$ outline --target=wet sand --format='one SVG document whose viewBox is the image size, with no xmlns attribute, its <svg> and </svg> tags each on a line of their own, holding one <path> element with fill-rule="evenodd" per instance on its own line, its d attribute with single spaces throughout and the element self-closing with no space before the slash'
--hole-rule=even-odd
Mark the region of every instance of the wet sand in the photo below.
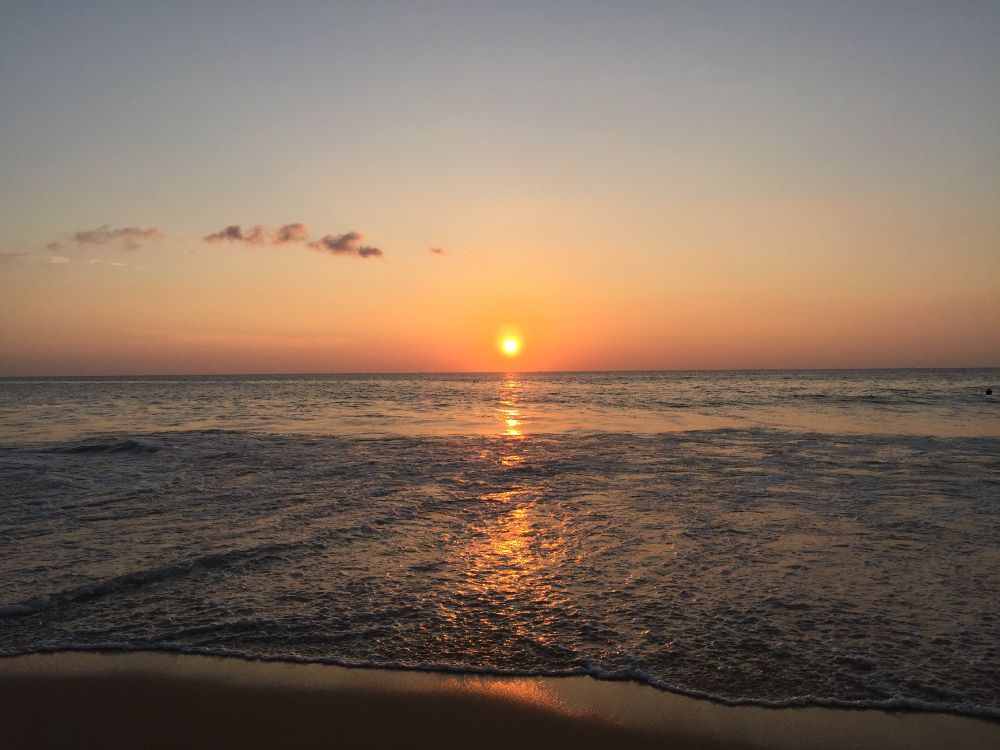
<svg viewBox="0 0 1000 750">
<path fill-rule="evenodd" d="M 0 659 L 0 734 L 6 747 L 262 748 L 266 747 L 351 748 L 602 748 L 887 748 L 1000 748 L 1000 722 L 941 714 L 840 709 L 728 707 L 631 683 L 599 681 L 589 677 L 521 678 L 334 667 L 159 653 L 58 653 Z"/>
</svg>

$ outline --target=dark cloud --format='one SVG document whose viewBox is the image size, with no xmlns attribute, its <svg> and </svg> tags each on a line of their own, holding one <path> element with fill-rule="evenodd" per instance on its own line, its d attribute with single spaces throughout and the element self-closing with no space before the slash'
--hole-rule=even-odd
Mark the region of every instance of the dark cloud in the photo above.
<svg viewBox="0 0 1000 750">
<path fill-rule="evenodd" d="M 9 263 L 20 263 L 21 259 L 25 257 L 28 254 L 24 252 L 0 252 L 0 264 Z"/>
<path fill-rule="evenodd" d="M 353 231 L 338 235 L 327 234 L 322 239 L 309 243 L 310 247 L 323 250 L 337 254 L 343 254 L 354 253 L 363 238 L 361 234 Z"/>
<path fill-rule="evenodd" d="M 263 244 L 265 240 L 265 229 L 260 225 L 256 225 L 245 230 L 239 225 L 229 225 L 223 229 L 211 234 L 205 236 L 204 240 L 208 242 L 243 242 L 256 245 Z"/>
<path fill-rule="evenodd" d="M 118 242 L 125 248 L 130 250 L 140 248 L 142 241 L 162 239 L 165 235 L 160 229 L 135 227 L 113 228 L 108 225 L 103 225 L 95 229 L 79 231 L 72 235 L 72 239 L 79 245 L 105 245 Z M 60 243 L 50 243 L 49 250 L 60 250 Z"/>
<path fill-rule="evenodd" d="M 442 256 L 447 254 L 443 248 L 439 247 L 430 247 L 429 252 L 434 255 Z"/>
<path fill-rule="evenodd" d="M 257 245 L 268 243 L 274 245 L 303 244 L 310 248 L 338 255 L 352 255 L 363 258 L 380 257 L 384 254 L 381 249 L 363 243 L 364 238 L 362 234 L 353 231 L 337 235 L 329 234 L 315 240 L 310 240 L 308 227 L 302 223 L 288 223 L 274 230 L 257 224 L 246 229 L 238 225 L 231 225 L 204 237 L 206 242 L 240 242 Z"/>
<path fill-rule="evenodd" d="M 62 243 L 54 241 L 47 244 L 46 248 L 52 252 L 58 252 L 62 250 Z"/>
<path fill-rule="evenodd" d="M 306 242 L 309 237 L 309 231 L 307 225 L 300 223 L 289 223 L 275 230 L 270 229 L 261 225 L 255 225 L 245 229 L 240 225 L 230 225 L 203 238 L 206 242 L 241 242 L 255 245 L 259 245 L 267 243 L 276 245 L 293 243 Z"/>
<path fill-rule="evenodd" d="M 355 255 L 362 258 L 380 257 L 384 254 L 381 249 L 368 245 L 362 244 L 363 235 L 354 231 L 338 235 L 328 234 L 318 240 L 308 243 L 308 247 L 338 255 Z"/>
</svg>

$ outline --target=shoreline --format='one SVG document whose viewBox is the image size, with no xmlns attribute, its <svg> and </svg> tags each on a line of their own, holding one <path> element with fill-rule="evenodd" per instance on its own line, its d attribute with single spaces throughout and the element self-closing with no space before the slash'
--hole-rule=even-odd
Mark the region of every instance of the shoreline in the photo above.
<svg viewBox="0 0 1000 750">
<path fill-rule="evenodd" d="M 802 748 L 991 748 L 1000 746 L 1000 722 L 986 718 L 923 711 L 810 706 L 778 708 L 724 704 L 626 681 L 599 680 L 589 676 L 529 677 L 354 667 L 163 652 L 65 651 L 0 658 L 0 715 L 5 739 L 16 747 L 106 747 L 118 744 L 151 747 L 463 747 L 543 747 Z"/>
<path fill-rule="evenodd" d="M 612 676 L 585 671 L 545 672 L 452 666 L 443 664 L 417 665 L 353 663 L 332 658 L 314 658 L 291 655 L 260 655 L 241 652 L 194 648 L 138 647 L 103 643 L 99 644 L 64 645 L 10 654 L 0 653 L 0 681 L 3 677 L 2 665 L 5 660 L 20 659 L 32 656 L 81 654 L 120 655 L 168 655 L 201 657 L 245 662 L 327 667 L 358 673 L 364 672 L 406 674 L 413 673 L 502 680 L 523 679 L 559 680 L 569 678 L 586 678 L 601 683 L 622 683 L 728 708 L 754 708 L 772 710 L 817 708 L 850 711 L 877 711 L 892 714 L 919 714 L 948 715 L 983 720 L 1000 725 L 1000 709 L 972 705 L 960 707 L 903 698 L 896 698 L 883 701 L 849 701 L 811 696 L 798 696 L 783 700 L 773 699 L 732 698 L 694 689 L 660 685 L 637 676 L 617 674 Z"/>
</svg>

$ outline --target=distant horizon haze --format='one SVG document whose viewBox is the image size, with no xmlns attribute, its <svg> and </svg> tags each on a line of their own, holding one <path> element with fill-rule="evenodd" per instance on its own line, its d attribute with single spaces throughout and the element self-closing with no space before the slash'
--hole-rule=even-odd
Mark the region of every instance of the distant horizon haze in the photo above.
<svg viewBox="0 0 1000 750">
<path fill-rule="evenodd" d="M 256 371 L 234 372 L 156 372 L 54 373 L 0 374 L 0 379 L 9 380 L 52 379 L 67 378 L 71 379 L 178 378 L 246 378 L 293 377 L 310 378 L 335 377 L 339 378 L 393 376 L 478 376 L 515 377 L 535 375 L 608 375 L 708 373 L 791 373 L 937 371 L 1000 371 L 1000 365 L 970 366 L 951 365 L 942 367 L 934 366 L 825 367 L 743 367 L 721 368 L 668 368 L 529 370 L 512 368 L 491 370 L 381 370 L 273 372 Z"/>
</svg>

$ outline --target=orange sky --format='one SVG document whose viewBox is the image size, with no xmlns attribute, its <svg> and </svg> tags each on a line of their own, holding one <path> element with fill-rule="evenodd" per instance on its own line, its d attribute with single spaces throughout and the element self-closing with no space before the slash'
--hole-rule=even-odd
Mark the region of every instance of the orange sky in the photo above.
<svg viewBox="0 0 1000 750">
<path fill-rule="evenodd" d="M 290 13 L 227 14 L 221 9 L 78 8 L 55 16 L 27 4 L 9 15 L 0 43 L 0 375 L 808 367 L 1000 366 L 1000 66 L 989 8 L 923 9 L 895 15 L 875 8 L 748 11 L 738 4 L 713 9 L 572 7 L 554 3 L 531 9 L 298 8 Z M 519 330 L 524 349 L 513 361 L 501 355 L 496 341 L 506 327 Z"/>
</svg>

